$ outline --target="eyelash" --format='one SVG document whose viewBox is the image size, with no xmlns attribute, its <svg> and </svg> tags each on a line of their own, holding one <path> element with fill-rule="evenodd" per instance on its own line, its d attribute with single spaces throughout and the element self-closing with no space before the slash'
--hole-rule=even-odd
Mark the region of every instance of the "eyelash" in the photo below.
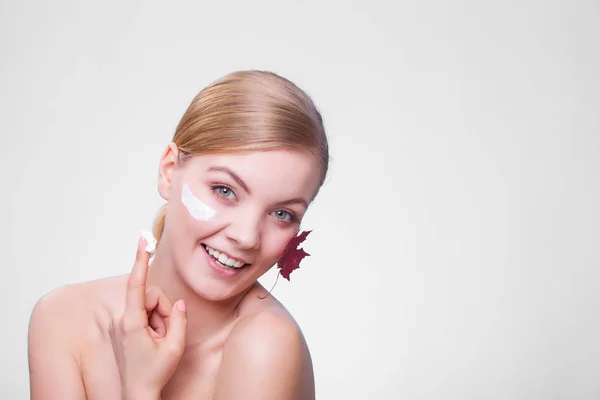
<svg viewBox="0 0 600 400">
<path fill-rule="evenodd" d="M 229 200 L 229 198 L 224 196 L 218 192 L 218 189 L 226 188 L 227 189 L 237 198 L 237 195 L 235 191 L 230 185 L 224 184 L 215 184 L 210 186 L 210 189 L 219 196 L 228 200 Z"/>
<path fill-rule="evenodd" d="M 231 199 L 219 193 L 218 189 L 224 189 L 222 188 L 228 189 L 237 199 L 237 195 L 234 189 L 230 185 L 224 184 L 215 184 L 210 186 L 211 191 L 220 197 L 226 200 L 231 200 Z M 281 209 L 275 211 L 282 211 L 288 214 L 290 218 L 289 220 L 280 219 L 276 217 L 277 220 L 283 223 L 294 223 L 298 221 L 297 216 L 292 212 L 288 210 Z"/>
</svg>

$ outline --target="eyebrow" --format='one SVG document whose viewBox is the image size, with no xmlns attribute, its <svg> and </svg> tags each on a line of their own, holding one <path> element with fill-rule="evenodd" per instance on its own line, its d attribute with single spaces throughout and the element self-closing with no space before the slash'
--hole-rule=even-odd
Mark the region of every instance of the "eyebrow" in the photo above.
<svg viewBox="0 0 600 400">
<path fill-rule="evenodd" d="M 249 194 L 251 194 L 250 190 L 244 181 L 235 172 L 228 168 L 223 166 L 213 166 L 209 168 L 208 167 L 208 171 L 216 171 L 223 172 L 229 174 L 232 179 L 239 185 Z M 300 204 L 307 208 L 308 208 L 308 202 L 304 199 L 300 197 L 295 198 L 291 199 L 278 203 L 282 205 L 296 204 Z"/>
<path fill-rule="evenodd" d="M 301 198 L 297 197 L 299 198 L 295 198 L 288 200 L 284 201 L 278 204 L 284 205 L 295 204 L 300 204 L 304 206 L 306 208 L 308 208 L 308 203 L 305 199 Z"/>
<path fill-rule="evenodd" d="M 209 168 L 208 167 L 208 171 L 219 171 L 224 172 L 230 175 L 233 180 L 239 185 L 249 194 L 251 194 L 251 192 L 245 182 L 234 172 L 228 168 L 223 166 L 213 166 Z"/>
</svg>

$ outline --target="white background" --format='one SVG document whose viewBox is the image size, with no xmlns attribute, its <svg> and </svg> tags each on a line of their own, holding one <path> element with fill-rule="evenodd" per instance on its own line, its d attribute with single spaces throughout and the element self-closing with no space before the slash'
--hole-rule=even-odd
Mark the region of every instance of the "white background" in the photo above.
<svg viewBox="0 0 600 400">
<path fill-rule="evenodd" d="M 272 70 L 296 82 L 312 96 L 323 113 L 333 156 L 331 174 L 302 226 L 314 230 L 305 243 L 309 256 L 288 282 L 280 279 L 274 292 L 294 314 L 304 330 L 314 358 L 318 399 L 600 399 L 600 183 L 600 3 L 596 1 L 475 1 L 251 2 L 61 1 L 1 1 L 0 10 L 1 253 L 2 257 L 0 398 L 25 399 L 29 397 L 26 341 L 28 318 L 38 297 L 60 285 L 128 272 L 133 260 L 138 231 L 149 228 L 161 202 L 156 189 L 157 163 L 190 99 L 208 82 L 237 69 Z M 276 276 L 273 270 L 260 281 L 270 288 Z"/>
</svg>

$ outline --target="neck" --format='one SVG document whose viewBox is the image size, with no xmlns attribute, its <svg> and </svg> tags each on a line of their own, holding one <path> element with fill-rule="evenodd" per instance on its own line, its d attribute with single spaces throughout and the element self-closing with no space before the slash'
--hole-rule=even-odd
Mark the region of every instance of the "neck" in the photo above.
<svg viewBox="0 0 600 400">
<path fill-rule="evenodd" d="M 158 250 L 149 268 L 147 278 L 147 287 L 154 286 L 159 287 L 173 304 L 181 298 L 186 302 L 187 318 L 186 348 L 195 347 L 209 342 L 213 339 L 225 334 L 235 321 L 240 303 L 247 290 L 234 297 L 223 301 L 211 301 L 200 296 L 191 289 L 185 282 L 177 271 L 172 260 L 165 253 Z"/>
</svg>

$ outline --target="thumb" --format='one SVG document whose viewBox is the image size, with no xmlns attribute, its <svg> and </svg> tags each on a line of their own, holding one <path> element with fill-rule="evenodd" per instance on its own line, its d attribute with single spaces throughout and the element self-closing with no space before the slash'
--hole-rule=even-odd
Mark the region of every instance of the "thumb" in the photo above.
<svg viewBox="0 0 600 400">
<path fill-rule="evenodd" d="M 184 348 L 185 342 L 187 323 L 187 319 L 186 306 L 184 300 L 180 299 L 173 306 L 169 321 L 169 326 L 166 335 L 162 344 L 165 348 L 169 357 L 175 357 L 178 359 L 182 356 Z"/>
</svg>

